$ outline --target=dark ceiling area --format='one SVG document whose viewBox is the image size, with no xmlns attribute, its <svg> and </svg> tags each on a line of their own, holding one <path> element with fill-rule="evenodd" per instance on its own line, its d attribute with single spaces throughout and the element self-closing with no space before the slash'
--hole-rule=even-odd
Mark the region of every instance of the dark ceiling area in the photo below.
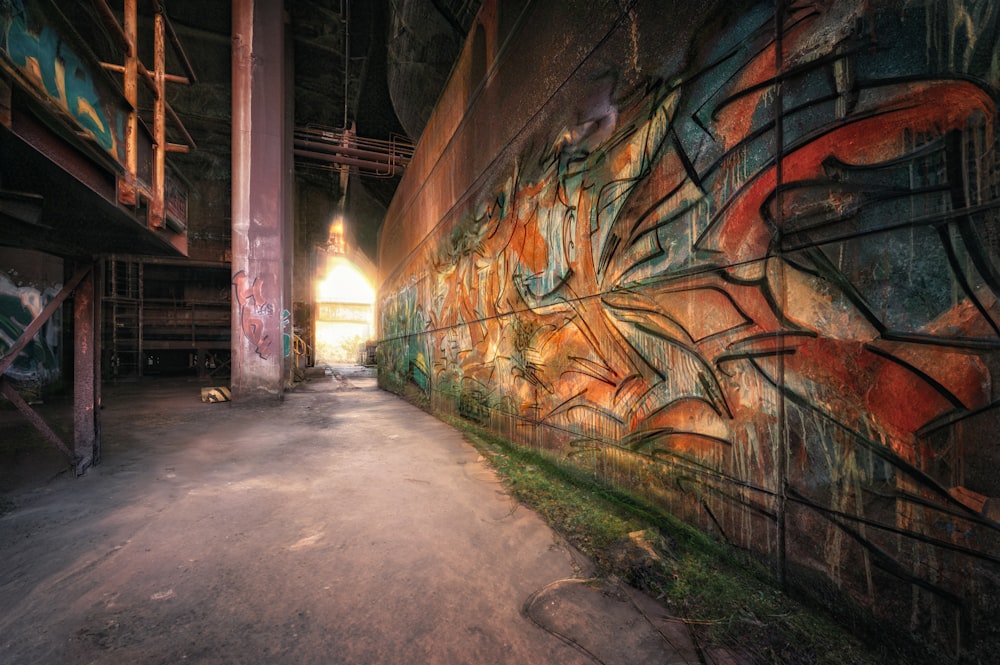
<svg viewBox="0 0 1000 665">
<path fill-rule="evenodd" d="M 296 236 L 308 246 L 327 242 L 332 211 L 343 205 L 349 242 L 370 258 L 376 257 L 378 231 L 407 161 L 428 120 L 479 9 L 482 0 L 285 0 L 286 54 L 291 61 L 289 90 L 295 160 Z M 171 41 L 179 42 L 183 49 L 165 48 L 167 75 L 190 79 L 190 86 L 168 78 L 166 100 L 180 122 L 167 121 L 167 144 L 194 147 L 188 152 L 170 151 L 167 158 L 171 171 L 167 178 L 187 182 L 189 219 L 185 214 L 188 247 L 202 260 L 224 260 L 231 230 L 232 48 L 231 0 L 160 0 L 138 2 L 138 56 L 141 63 L 153 63 L 154 12 L 162 9 L 168 18 Z M 2 213 L 7 222 L 16 223 L 5 244 L 30 247 L 40 229 L 46 233 L 45 249 L 64 255 L 163 251 L 160 239 L 147 248 L 128 242 L 129 221 L 98 224 L 99 233 L 87 233 L 73 220 L 81 217 L 91 190 L 114 210 L 117 165 L 73 133 L 72 122 L 49 126 L 68 143 L 87 153 L 104 169 L 105 177 L 94 176 L 82 186 L 48 182 L 40 189 L 31 187 L 44 179 L 29 180 L 32 151 L 17 161 L 24 167 L 4 169 L 5 188 L 35 192 L 35 198 L 7 196 Z M 61 2 L 42 0 L 48 16 L 89 61 L 118 66 L 123 62 L 122 41 L 123 0 Z M 143 137 L 152 137 L 155 96 L 141 84 L 136 95 Z M 121 74 L 108 69 L 103 85 L 122 90 Z M 392 169 L 365 168 L 389 150 Z M 80 165 L 66 163 L 62 168 L 83 178 Z M 321 138 L 299 150 L 300 136 Z M 40 226 L 35 219 L 58 220 L 60 225 Z M 51 191 L 62 191 L 62 197 L 44 196 Z M 27 108 L 29 102 L 18 99 L 17 108 Z M 355 152 L 343 160 L 344 147 Z M 304 195 L 311 203 L 301 206 Z"/>
<path fill-rule="evenodd" d="M 359 138 L 415 144 L 446 81 L 482 0 L 288 0 L 285 4 L 293 59 L 294 127 L 336 132 L 352 127 Z M 231 59 L 230 2 L 222 0 L 160 0 L 199 78 L 193 86 L 171 86 L 169 99 L 198 146 L 192 153 L 172 157 L 182 174 L 195 173 L 202 179 L 228 180 L 230 171 Z M 374 257 L 376 230 L 397 186 L 400 175 L 379 178 L 353 167 L 347 199 L 349 210 L 355 201 L 354 233 L 365 252 Z M 329 192 L 331 199 L 341 197 L 341 166 L 296 157 L 296 176 L 298 183 Z M 168 53 L 168 70 L 178 70 L 180 63 Z"/>
</svg>

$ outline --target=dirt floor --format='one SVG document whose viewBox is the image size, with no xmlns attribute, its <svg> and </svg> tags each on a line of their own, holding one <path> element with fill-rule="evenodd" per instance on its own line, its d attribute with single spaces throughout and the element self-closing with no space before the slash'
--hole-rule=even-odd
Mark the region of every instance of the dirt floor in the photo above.
<svg viewBox="0 0 1000 665">
<path fill-rule="evenodd" d="M 592 564 L 566 544 L 533 513 L 511 499 L 482 458 L 455 430 L 375 386 L 375 379 L 363 368 L 338 368 L 335 374 L 314 376 L 275 405 L 203 404 L 196 380 L 162 379 L 104 389 L 102 463 L 78 479 L 64 471 L 57 454 L 7 454 L 0 486 L 0 662 L 9 665 L 44 663 L 281 663 L 363 664 L 551 663 L 656 664 L 714 662 L 694 650 L 682 625 L 667 621 L 657 602 L 611 580 L 591 580 Z M 8 422 L 1 432 L 18 432 Z"/>
</svg>

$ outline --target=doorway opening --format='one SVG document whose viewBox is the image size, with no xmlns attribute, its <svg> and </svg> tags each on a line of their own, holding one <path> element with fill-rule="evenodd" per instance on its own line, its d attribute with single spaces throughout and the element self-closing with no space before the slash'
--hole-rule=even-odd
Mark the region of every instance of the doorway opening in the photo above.
<svg viewBox="0 0 1000 665">
<path fill-rule="evenodd" d="M 345 255 L 332 255 L 327 258 L 325 275 L 316 283 L 315 302 L 315 354 L 316 364 L 353 364 L 358 362 L 359 354 L 372 337 L 374 330 L 374 310 L 375 292 L 368 279 Z"/>
</svg>

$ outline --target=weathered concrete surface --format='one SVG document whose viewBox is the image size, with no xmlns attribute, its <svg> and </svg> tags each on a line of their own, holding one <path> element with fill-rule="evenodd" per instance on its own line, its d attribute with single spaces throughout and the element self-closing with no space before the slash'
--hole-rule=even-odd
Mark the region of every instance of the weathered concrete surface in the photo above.
<svg viewBox="0 0 1000 665">
<path fill-rule="evenodd" d="M 590 563 L 505 492 L 490 469 L 459 433 L 410 405 L 375 388 L 373 377 L 314 378 L 274 405 L 203 404 L 198 383 L 183 381 L 110 389 L 105 393 L 103 463 L 78 480 L 66 472 L 41 485 L 8 493 L 3 500 L 10 510 L 0 520 L 0 662 L 7 663 L 567 663 L 669 663 L 698 662 L 683 631 L 661 619 L 660 607 L 650 599 L 616 586 L 580 583 L 592 573 Z"/>
</svg>

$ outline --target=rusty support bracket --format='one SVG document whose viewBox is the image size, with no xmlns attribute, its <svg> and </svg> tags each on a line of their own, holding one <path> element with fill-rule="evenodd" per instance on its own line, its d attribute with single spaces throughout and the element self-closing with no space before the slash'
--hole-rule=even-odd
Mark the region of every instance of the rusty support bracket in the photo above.
<svg viewBox="0 0 1000 665">
<path fill-rule="evenodd" d="M 0 358 L 0 391 L 44 437 L 62 451 L 72 466 L 76 467 L 78 473 L 83 473 L 79 466 L 81 460 L 24 400 L 13 386 L 2 375 L 10 366 L 19 353 L 23 350 L 55 312 L 69 296 L 92 271 L 92 267 L 88 266 L 79 270 L 67 281 L 59 292 L 33 320 L 24 329 L 18 338 Z"/>
<path fill-rule="evenodd" d="M 96 454 L 99 446 L 96 407 L 99 402 L 99 383 L 96 363 L 99 356 L 96 337 L 95 298 L 96 294 L 94 270 L 92 266 L 86 266 L 75 273 L 56 296 L 30 324 L 26 326 L 17 340 L 0 359 L 0 391 L 48 441 L 54 445 L 64 454 L 77 475 L 82 475 L 90 465 L 96 462 Z M 74 297 L 74 317 L 78 332 L 75 351 L 74 422 L 74 445 L 72 450 L 25 401 L 10 382 L 1 374 L 10 366 L 14 359 L 66 299 L 71 294 L 77 291 L 81 284 L 87 285 Z M 74 452 L 88 446 L 93 452 L 84 455 Z"/>
<path fill-rule="evenodd" d="M 76 467 L 79 461 L 78 457 L 70 450 L 62 440 L 24 400 L 8 380 L 0 375 L 0 391 L 48 441 L 55 445 L 66 457 L 72 467 Z"/>
<path fill-rule="evenodd" d="M 164 98 L 164 107 L 167 113 L 170 117 L 177 130 L 181 133 L 187 146 L 192 150 L 198 149 L 193 138 L 182 123 L 180 118 L 170 104 Z"/>
<path fill-rule="evenodd" d="M 186 79 L 185 83 L 197 83 L 197 77 L 186 53 L 168 17 L 164 13 L 166 32 L 175 54 L 186 74 Z"/>
<path fill-rule="evenodd" d="M 137 61 L 137 66 L 138 74 L 142 76 L 140 79 L 151 93 L 154 99 L 160 99 L 161 92 L 157 86 L 156 81 L 155 73 L 148 70 L 143 63 Z"/>
<path fill-rule="evenodd" d="M 137 73 L 142 77 L 138 80 L 142 81 L 154 98 L 158 97 L 159 92 L 156 87 L 153 74 L 147 70 L 141 62 L 136 62 Z M 125 75 L 127 72 L 126 66 L 102 61 L 100 64 L 103 69 Z M 180 77 L 171 77 L 175 79 L 182 79 L 177 82 L 185 81 Z"/>
<path fill-rule="evenodd" d="M 118 41 L 120 46 L 124 49 L 126 57 L 133 56 L 133 46 L 126 33 L 105 0 L 91 0 L 91 3 L 98 12 L 106 25 Z"/>
<path fill-rule="evenodd" d="M 192 82 L 197 82 L 197 78 L 185 51 L 171 24 L 165 14 L 164 8 L 158 0 L 152 0 L 152 8 L 155 13 L 164 14 L 166 34 L 169 39 L 177 57 L 188 76 Z"/>
</svg>

